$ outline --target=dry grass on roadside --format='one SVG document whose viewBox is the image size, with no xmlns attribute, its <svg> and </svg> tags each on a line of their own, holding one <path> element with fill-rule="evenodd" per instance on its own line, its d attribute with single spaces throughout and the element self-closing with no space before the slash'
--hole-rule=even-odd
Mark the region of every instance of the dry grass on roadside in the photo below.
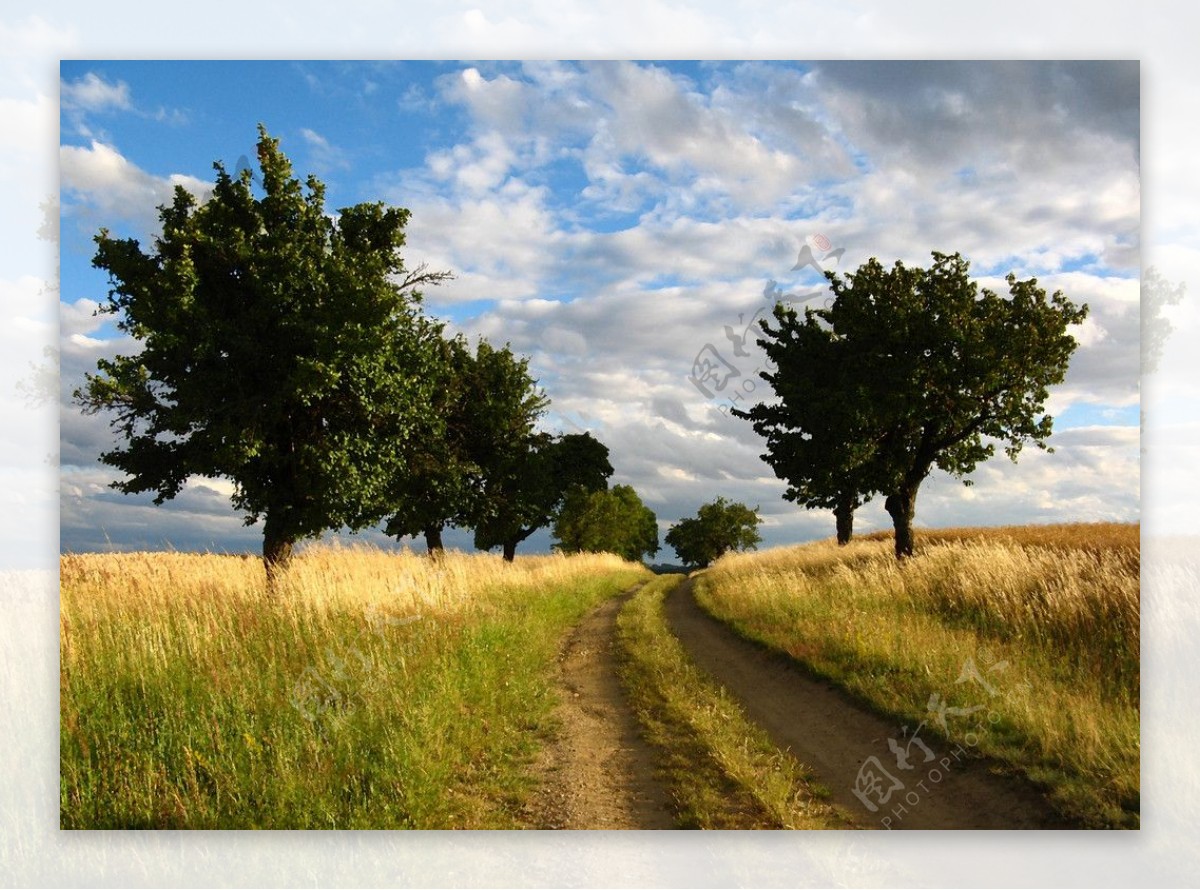
<svg viewBox="0 0 1200 890">
<path fill-rule="evenodd" d="M 841 549 L 832 541 L 723 558 L 699 580 L 699 598 L 703 606 L 747 636 L 783 650 L 901 720 L 927 721 L 931 733 L 939 729 L 930 703 L 964 709 L 986 703 L 979 713 L 949 717 L 945 732 L 979 731 L 984 749 L 1049 787 L 1053 801 L 1065 815 L 1090 826 L 1136 827 L 1139 820 L 1140 741 L 1139 720 L 1140 683 L 1139 550 L 1137 526 L 1078 525 L 991 529 L 958 529 L 920 534 L 917 557 L 900 564 L 893 558 L 890 539 L 860 539 Z"/>
<path fill-rule="evenodd" d="M 268 594 L 261 560 L 234 556 L 158 553 L 66 555 L 61 558 L 61 825 L 66 828 L 377 828 L 520 827 L 519 813 L 530 782 L 527 766 L 541 735 L 548 731 L 553 695 L 550 669 L 562 634 L 590 607 L 645 576 L 645 568 L 605 555 L 519 557 L 512 565 L 492 555 L 447 553 L 440 561 L 363 546 L 311 548 L 294 559 L 276 592 Z"/>
</svg>

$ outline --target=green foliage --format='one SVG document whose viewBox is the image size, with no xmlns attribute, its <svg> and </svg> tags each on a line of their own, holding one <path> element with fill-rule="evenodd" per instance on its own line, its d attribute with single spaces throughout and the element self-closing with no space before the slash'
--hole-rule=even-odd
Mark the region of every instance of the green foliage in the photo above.
<svg viewBox="0 0 1200 890">
<path fill-rule="evenodd" d="M 537 530 L 552 524 L 568 494 L 574 487 L 591 491 L 604 489 L 613 470 L 608 460 L 608 448 L 587 433 L 554 437 L 543 433 L 530 436 L 517 447 L 507 450 L 493 463 L 485 465 L 483 483 L 488 512 L 475 525 L 475 545 L 483 550 L 502 545 L 506 559 L 512 559 L 517 545 Z"/>
<path fill-rule="evenodd" d="M 641 560 L 643 556 L 652 557 L 659 549 L 656 515 L 645 506 L 631 486 L 618 485 L 609 490 L 588 491 L 584 486 L 577 486 L 567 493 L 553 529 L 558 549 L 564 552 L 612 552 L 632 561 Z"/>
<path fill-rule="evenodd" d="M 841 279 L 828 275 L 835 298 L 829 309 L 805 310 L 803 321 L 791 308 L 775 307 L 776 328 L 764 321 L 762 343 L 778 370 L 761 375 L 772 385 L 779 401 L 741 412 L 767 440 L 767 460 L 789 484 L 788 496 L 808 507 L 836 507 L 839 501 L 858 504 L 877 493 L 884 494 L 897 531 L 897 556 L 912 554 L 911 526 L 918 487 L 934 466 L 963 479 L 1000 444 L 1013 461 L 1027 442 L 1045 449 L 1053 420 L 1043 412 L 1049 386 L 1061 382 L 1077 342 L 1066 330 L 1086 318 L 1087 306 L 1076 307 L 1058 291 L 1049 298 L 1034 278 L 1022 282 L 1008 275 L 1009 297 L 1003 298 L 968 279 L 969 263 L 960 256 L 935 253 L 929 270 L 898 263 L 886 270 L 875 258 Z"/>
<path fill-rule="evenodd" d="M 507 345 L 501 350 L 480 339 L 473 356 L 461 338 L 440 343 L 433 400 L 434 406 L 420 454 L 397 478 L 392 494 L 393 513 L 386 525 L 387 534 L 400 536 L 424 534 L 431 551 L 441 549 L 441 531 L 448 525 L 474 528 L 476 546 L 486 550 L 500 545 L 509 559 L 519 543 L 552 521 L 572 485 L 591 491 L 605 488 L 612 471 L 606 447 L 588 434 L 555 437 L 535 431 L 549 401 L 529 371 L 527 358 L 516 356 Z"/>
<path fill-rule="evenodd" d="M 264 519 L 264 554 L 269 566 L 288 557 L 293 542 L 342 526 L 362 528 L 384 517 L 393 480 L 410 465 L 419 436 L 427 434 L 437 377 L 434 348 L 441 330 L 420 315 L 418 286 L 442 282 L 449 274 L 406 269 L 400 253 L 410 212 L 372 202 L 345 208 L 333 219 L 324 208 L 324 186 L 311 175 L 302 186 L 278 144 L 261 126 L 257 149 L 264 194 L 256 197 L 248 169 L 234 180 L 219 163 L 212 198 L 203 204 L 179 187 L 171 205 L 160 208 L 162 232 L 148 253 L 135 241 L 99 232 L 93 265 L 109 273 L 112 289 L 102 311 L 116 314 L 119 329 L 139 341 L 139 353 L 102 360 L 75 397 L 86 412 L 114 411 L 113 426 L 126 442 L 100 459 L 128 475 L 114 486 L 125 493 L 154 492 L 158 504 L 177 495 L 190 476 L 227 477 L 235 484 L 233 502 L 250 523 Z"/>
<path fill-rule="evenodd" d="M 481 339 L 473 356 L 462 336 L 439 343 L 432 411 L 420 453 L 396 479 L 392 495 L 393 513 L 385 527 L 386 533 L 399 537 L 424 534 L 432 550 L 441 548 L 441 532 L 447 525 L 466 526 L 486 522 L 496 509 L 485 497 L 484 486 L 487 471 L 515 462 L 535 437 L 534 425 L 548 401 L 528 372 L 528 359 L 516 357 L 508 346 L 498 349 Z"/>
<path fill-rule="evenodd" d="M 762 457 L 788 485 L 783 497 L 809 509 L 830 509 L 839 514 L 839 541 L 849 541 L 853 512 L 870 498 L 882 483 L 876 476 L 879 464 L 872 462 L 875 441 L 869 430 L 872 421 L 870 395 L 858 379 L 859 367 L 852 351 L 856 344 L 835 335 L 819 312 L 808 310 L 802 318 L 792 309 L 779 304 L 774 311 L 777 328 L 763 320 L 764 337 L 759 340 L 775 370 L 760 375 L 772 385 L 779 401 L 758 404 L 749 411 L 734 409 L 734 415 L 752 421 L 755 430 L 766 439 L 767 451 Z"/>
<path fill-rule="evenodd" d="M 669 529 L 665 538 L 666 543 L 673 548 L 686 565 L 705 567 L 730 550 L 745 550 L 754 548 L 762 539 L 757 530 L 761 521 L 756 508 L 752 509 L 741 503 L 728 501 L 721 496 L 713 502 L 702 506 L 695 517 L 683 519 Z"/>
</svg>

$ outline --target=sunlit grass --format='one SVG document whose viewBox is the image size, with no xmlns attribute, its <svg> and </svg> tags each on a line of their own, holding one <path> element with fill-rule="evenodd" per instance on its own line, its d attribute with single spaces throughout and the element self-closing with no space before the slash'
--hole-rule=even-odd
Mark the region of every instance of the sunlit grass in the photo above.
<svg viewBox="0 0 1200 890">
<path fill-rule="evenodd" d="M 364 547 L 317 547 L 296 558 L 276 590 L 269 594 L 260 560 L 229 556 L 165 553 L 63 556 L 61 562 L 61 825 L 65 827 L 262 828 L 518 827 L 531 784 L 527 765 L 548 726 L 554 697 L 550 669 L 562 635 L 589 607 L 646 575 L 643 568 L 608 555 L 532 556 L 507 565 L 499 556 L 448 553 L 440 560 Z"/>
<path fill-rule="evenodd" d="M 1087 825 L 1136 827 L 1139 821 L 1140 734 L 1139 729 L 1139 543 L 1137 526 L 1080 525 L 990 529 L 962 529 L 918 534 L 918 556 L 899 564 L 885 535 L 858 540 L 840 549 L 832 541 L 723 558 L 698 580 L 701 604 L 744 634 L 787 652 L 903 722 L 926 721 L 928 733 L 979 733 L 981 749 L 1013 765 L 1050 789 L 1051 799 L 1064 814 Z"/>
<path fill-rule="evenodd" d="M 761 728 L 753 724 L 730 695 L 697 668 L 668 628 L 663 605 L 665 594 L 684 579 L 681 575 L 659 577 L 642 589 L 625 605 L 617 620 L 624 683 L 645 735 L 656 750 L 662 776 L 669 789 L 676 818 L 682 827 L 710 829 L 819 829 L 848 827 L 849 821 L 826 801 L 827 792 L 817 787 L 809 771 L 786 752 L 778 750 Z"/>
</svg>

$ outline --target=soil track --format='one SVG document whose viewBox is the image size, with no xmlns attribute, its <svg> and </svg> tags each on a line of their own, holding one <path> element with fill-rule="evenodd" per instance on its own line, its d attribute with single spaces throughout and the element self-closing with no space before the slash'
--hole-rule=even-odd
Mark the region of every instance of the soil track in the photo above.
<svg viewBox="0 0 1200 890">
<path fill-rule="evenodd" d="M 555 713 L 562 726 L 554 741 L 545 749 L 537 766 L 543 784 L 533 804 L 533 827 L 551 829 L 669 829 L 674 827 L 665 791 L 655 777 L 652 752 L 640 736 L 636 720 L 621 688 L 615 654 L 615 616 L 633 591 L 607 601 L 585 617 L 569 638 L 559 657 L 559 679 L 563 701 Z"/>
<path fill-rule="evenodd" d="M 745 640 L 697 606 L 690 579 L 669 592 L 666 601 L 667 622 L 699 667 L 727 688 L 775 742 L 813 770 L 818 780 L 830 790 L 832 799 L 865 828 L 942 829 L 1014 829 L 1069 828 L 1054 813 L 1042 794 L 1024 778 L 994 773 L 995 765 L 977 756 L 971 746 L 922 737 L 925 749 L 914 743 L 903 754 L 909 770 L 899 768 L 897 754 L 889 748 L 889 739 L 896 739 L 899 747 L 908 744 L 897 723 L 872 713 L 830 683 L 813 677 L 786 657 Z M 867 769 L 883 783 L 873 791 L 859 782 L 862 765 L 872 757 Z M 877 808 L 873 812 L 853 793 L 857 785 Z"/>
</svg>

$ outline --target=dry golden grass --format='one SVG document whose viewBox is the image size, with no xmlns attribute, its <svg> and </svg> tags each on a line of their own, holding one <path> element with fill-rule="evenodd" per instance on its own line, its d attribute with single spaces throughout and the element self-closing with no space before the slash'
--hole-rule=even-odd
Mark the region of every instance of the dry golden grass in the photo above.
<svg viewBox="0 0 1200 890">
<path fill-rule="evenodd" d="M 63 827 L 283 828 L 517 827 L 532 751 L 547 728 L 553 695 L 548 673 L 562 633 L 590 606 L 645 576 L 645 568 L 609 555 L 524 556 L 509 564 L 493 555 L 447 553 L 439 560 L 364 546 L 319 546 L 299 554 L 270 594 L 260 560 L 235 556 L 159 553 L 65 555 L 61 560 L 61 806 Z"/>
<path fill-rule="evenodd" d="M 232 603 L 256 604 L 274 599 L 286 607 L 317 612 L 372 607 L 409 615 L 427 611 L 445 615 L 467 608 L 478 608 L 490 594 L 519 588 L 533 590 L 630 565 L 612 554 L 522 556 L 509 565 L 497 554 L 448 551 L 437 561 L 409 551 L 390 551 L 367 545 L 319 545 L 306 548 L 294 559 L 280 579 L 276 594 L 269 594 L 261 560 L 257 557 L 169 552 L 142 552 L 107 554 L 65 554 L 60 559 L 61 586 L 74 612 L 82 614 L 97 608 L 158 611 L 166 606 L 224 610 Z"/>
<path fill-rule="evenodd" d="M 973 541 L 985 541 L 993 543 L 1007 543 L 1056 549 L 1116 552 L 1130 552 L 1136 560 L 1140 547 L 1140 526 L 1135 523 L 1075 523 L 934 529 L 915 529 L 916 545 Z M 860 540 L 892 540 L 892 531 L 878 531 L 857 538 Z"/>
<path fill-rule="evenodd" d="M 700 598 L 708 609 L 746 634 L 785 651 L 901 719 L 928 720 L 931 694 L 965 707 L 969 691 L 985 698 L 1004 693 L 996 724 L 986 726 L 989 750 L 1049 786 L 1063 812 L 1089 825 L 1137 825 L 1139 804 L 1139 531 L 1136 525 L 1063 525 L 989 529 L 955 529 L 918 534 L 916 557 L 899 564 L 893 557 L 890 536 L 867 536 L 840 548 L 833 541 L 723 557 L 701 579 Z M 989 664 L 1005 665 L 991 691 L 959 682 L 968 660 L 985 672 Z"/>
</svg>

